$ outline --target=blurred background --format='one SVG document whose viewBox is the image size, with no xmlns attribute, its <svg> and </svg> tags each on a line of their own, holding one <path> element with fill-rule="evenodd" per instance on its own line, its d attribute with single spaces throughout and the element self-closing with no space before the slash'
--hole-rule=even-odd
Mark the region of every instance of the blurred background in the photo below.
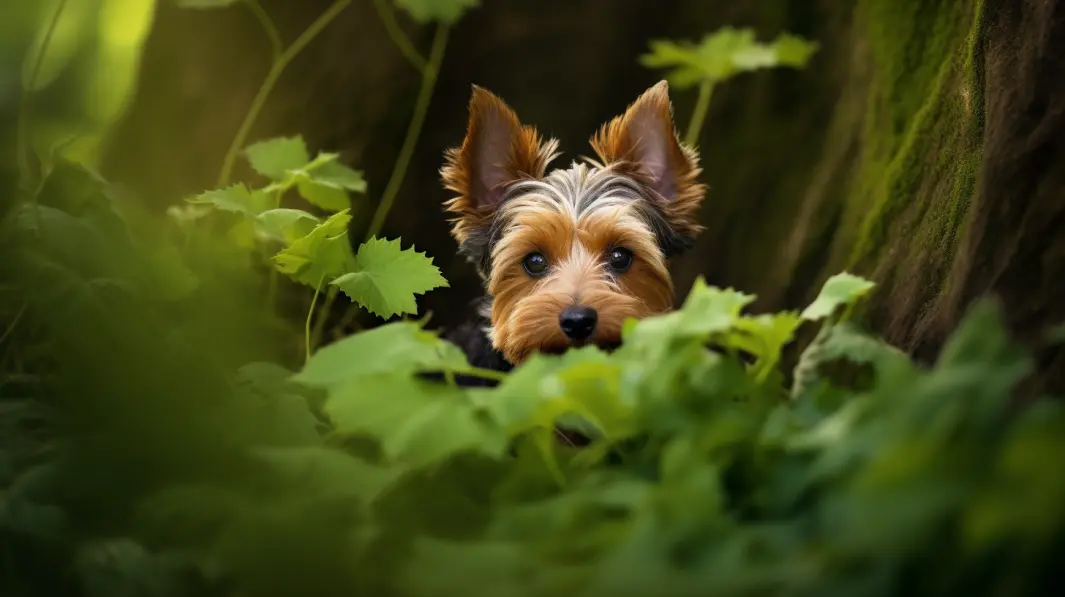
<svg viewBox="0 0 1065 597">
<path fill-rule="evenodd" d="M 425 118 L 382 233 L 431 254 L 451 285 L 419 300 L 437 325 L 448 327 L 469 317 L 468 302 L 482 292 L 475 272 L 455 252 L 440 205 L 449 196 L 438 183 L 443 151 L 463 140 L 471 83 L 486 87 L 503 97 L 527 124 L 561 140 L 561 165 L 590 152 L 588 137 L 665 74 L 640 64 L 653 40 L 693 41 L 726 26 L 749 28 L 763 41 L 787 32 L 819 44 L 805 68 L 776 68 L 741 74 L 715 87 L 698 143 L 710 191 L 700 216 L 708 230 L 673 266 L 681 298 L 696 277 L 759 295 L 755 311 L 804 306 L 828 276 L 847 269 L 881 284 L 866 316 L 875 330 L 921 358 L 931 358 L 973 298 L 990 292 L 1002 297 L 1016 333 L 1034 342 L 1046 327 L 1065 318 L 1065 287 L 1055 276 L 1065 264 L 1062 162 L 1062 60 L 1062 3 L 1006 0 L 764 0 L 732 3 L 707 0 L 490 0 L 442 3 L 469 9 L 449 27 L 409 9 L 435 3 L 353 0 L 285 68 L 248 134 L 248 143 L 276 136 L 302 134 L 312 151 L 338 151 L 343 162 L 366 173 L 367 192 L 352 196 L 355 236 L 360 236 L 390 182 L 424 80 L 396 39 L 428 57 L 442 26 L 449 29 Z M 63 152 L 94 163 L 141 205 L 158 214 L 192 195 L 214 187 L 223 158 L 271 66 L 272 42 L 247 1 L 68 0 L 34 82 L 32 143 L 39 149 L 81 133 Z M 21 83 L 60 0 L 41 0 L 6 8 L 0 35 L 0 102 L 5 167 L 11 169 Z M 275 23 L 281 47 L 287 47 L 335 3 L 330 0 L 261 0 L 257 5 Z M 697 89 L 672 87 L 678 128 L 685 130 L 697 100 Z M 1061 383 L 1062 353 L 1040 346 L 1040 361 L 1051 374 L 1038 387 Z M 304 313 L 309 295 L 296 288 L 292 313 Z M 254 173 L 238 162 L 234 180 L 254 180 Z M 336 308 L 339 319 L 348 307 L 342 298 Z M 356 321 L 374 322 L 364 311 Z"/>
</svg>

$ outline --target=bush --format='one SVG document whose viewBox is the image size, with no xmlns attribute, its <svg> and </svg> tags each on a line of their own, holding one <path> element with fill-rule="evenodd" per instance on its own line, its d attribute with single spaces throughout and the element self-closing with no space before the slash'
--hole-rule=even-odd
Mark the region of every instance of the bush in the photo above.
<svg viewBox="0 0 1065 597">
<path fill-rule="evenodd" d="M 326 345 L 295 372 L 268 362 L 247 362 L 262 326 L 250 315 L 244 326 L 227 302 L 247 306 L 231 287 L 213 291 L 173 246 L 146 247 L 114 211 L 99 181 L 77 166 L 55 167 L 52 183 L 68 192 L 17 208 L 6 220 L 5 273 L 25 291 L 15 348 L 22 369 L 3 385 L 5 498 L 0 533 L 5 546 L 4 595 L 639 595 L 795 595 L 1038 594 L 1061 550 L 1065 411 L 1054 401 L 1012 415 L 1010 392 L 1033 364 L 1006 336 L 994 303 L 976 304 L 933 368 L 923 368 L 855 326 L 847 315 L 873 285 L 846 273 L 829 280 L 818 299 L 802 312 L 745 315 L 751 296 L 697 283 L 679 311 L 627 325 L 622 347 L 611 355 L 589 347 L 558 356 L 537 355 L 509 374 L 477 370 L 421 321 L 395 321 Z M 781 351 L 802 327 L 820 327 L 793 374 L 781 369 Z M 499 385 L 467 389 L 452 382 L 459 375 L 489 377 Z M 581 448 L 560 440 L 556 425 L 576 430 L 590 442 Z"/>
</svg>

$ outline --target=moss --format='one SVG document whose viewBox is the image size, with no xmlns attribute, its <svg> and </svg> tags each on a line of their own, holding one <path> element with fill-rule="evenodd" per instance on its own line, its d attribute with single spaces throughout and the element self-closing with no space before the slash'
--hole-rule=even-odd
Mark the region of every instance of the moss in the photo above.
<svg viewBox="0 0 1065 597">
<path fill-rule="evenodd" d="M 975 58 L 982 2 L 907 0 L 866 0 L 859 11 L 859 29 L 867 32 L 871 50 L 873 74 L 863 139 L 862 163 L 847 208 L 855 232 L 850 242 L 845 266 L 865 272 L 899 268 L 901 253 L 916 257 L 931 252 L 939 254 L 937 264 L 947 263 L 952 257 L 960 224 L 975 188 L 982 130 L 981 99 Z"/>
</svg>

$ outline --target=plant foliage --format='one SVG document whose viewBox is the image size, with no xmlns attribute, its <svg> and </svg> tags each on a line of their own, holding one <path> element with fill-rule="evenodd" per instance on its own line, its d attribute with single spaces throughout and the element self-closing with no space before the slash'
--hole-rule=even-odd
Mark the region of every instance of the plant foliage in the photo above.
<svg viewBox="0 0 1065 597">
<path fill-rule="evenodd" d="M 738 29 L 727 27 L 707 35 L 698 43 L 655 40 L 650 43 L 650 52 L 641 57 L 641 63 L 648 68 L 667 69 L 668 80 L 679 89 L 689 88 L 705 81 L 715 83 L 723 81 L 744 72 L 776 67 L 802 68 L 818 48 L 817 44 L 789 34 L 782 34 L 770 43 L 757 42 L 753 29 Z"/>
<path fill-rule="evenodd" d="M 185 300 L 211 310 L 197 295 L 146 293 L 159 279 L 149 254 L 136 248 L 101 187 L 76 205 L 28 205 L 7 220 L 13 266 L 38 304 L 63 305 L 66 318 L 26 316 L 48 328 L 54 367 L 48 393 L 6 385 L 3 458 L 8 484 L 0 536 L 9 546 L 4 595 L 34 594 L 25 587 L 74 595 L 503 595 L 772 595 L 1038 594 L 1060 552 L 1065 512 L 1065 482 L 1058 469 L 1065 452 L 1065 410 L 1050 401 L 1011 417 L 1009 394 L 1033 364 L 1007 337 L 994 302 L 975 305 L 933 366 L 917 365 L 846 318 L 872 285 L 848 273 L 833 277 L 803 313 L 747 314 L 751 295 L 698 282 L 677 312 L 627 323 L 622 347 L 609 354 L 591 346 L 559 356 L 537 355 L 508 374 L 481 372 L 421 321 L 391 322 L 327 345 L 296 370 L 255 360 L 219 371 L 216 347 L 197 342 L 188 322 L 176 327 L 166 314 Z M 821 327 L 811 383 L 792 396 L 782 353 L 804 326 Z M 340 212 L 297 239 L 312 244 L 333 238 Z M 831 374 L 838 362 L 869 368 L 870 377 L 855 383 Z M 449 382 L 458 375 L 491 376 L 496 386 L 469 388 Z M 577 430 L 590 443 L 578 448 L 561 439 L 555 428 Z M 375 241 L 371 250 L 405 257 L 396 242 Z M 418 275 L 395 274 L 409 294 Z M 283 215 L 277 229 L 305 220 Z"/>
</svg>

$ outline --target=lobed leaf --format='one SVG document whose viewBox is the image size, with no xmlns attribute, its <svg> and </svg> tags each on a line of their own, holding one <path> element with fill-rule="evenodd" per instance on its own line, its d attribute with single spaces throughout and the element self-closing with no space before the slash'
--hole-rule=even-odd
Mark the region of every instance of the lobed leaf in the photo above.
<svg viewBox="0 0 1065 597">
<path fill-rule="evenodd" d="M 272 258 L 277 270 L 310 287 L 317 288 L 354 269 L 356 264 L 348 241 L 347 228 L 350 217 L 346 210 L 335 214 L 317 226 L 307 235 L 296 239 L 286 248 Z"/>
<path fill-rule="evenodd" d="M 436 288 L 449 286 L 429 257 L 410 248 L 402 250 L 398 239 L 392 241 L 374 238 L 361 245 L 354 261 L 354 271 L 344 275 L 331 282 L 358 304 L 382 318 L 387 318 L 397 314 L 414 314 L 418 311 L 415 296 Z"/>
<path fill-rule="evenodd" d="M 256 143 L 246 148 L 244 152 L 254 170 L 260 174 L 275 181 L 285 180 L 289 170 L 299 170 L 310 163 L 311 159 L 304 140 L 301 136 L 274 138 Z"/>
<path fill-rule="evenodd" d="M 875 287 L 874 283 L 848 273 L 842 273 L 833 276 L 827 280 L 817 298 L 801 314 L 803 319 L 814 321 L 830 317 L 841 307 L 852 306 Z"/>
<path fill-rule="evenodd" d="M 209 205 L 217 209 L 243 215 L 249 217 L 255 217 L 273 207 L 273 201 L 268 193 L 261 190 L 249 190 L 245 184 L 238 183 L 226 188 L 208 191 L 189 199 L 187 202 L 198 205 Z"/>
</svg>

